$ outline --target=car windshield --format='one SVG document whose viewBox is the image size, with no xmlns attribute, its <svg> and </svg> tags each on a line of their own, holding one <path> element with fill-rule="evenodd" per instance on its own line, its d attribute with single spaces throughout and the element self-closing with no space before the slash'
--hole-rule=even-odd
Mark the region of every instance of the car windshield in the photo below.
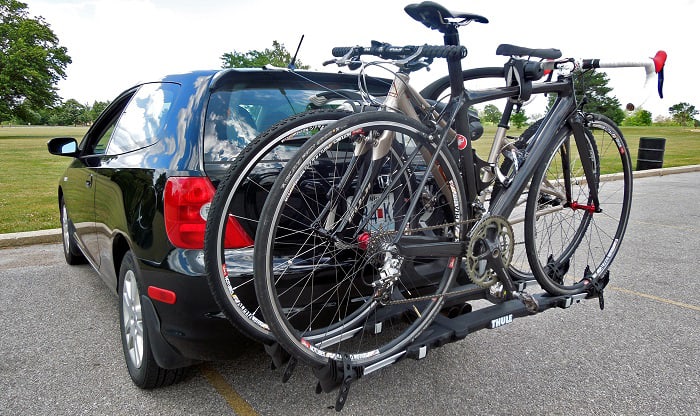
<svg viewBox="0 0 700 416">
<path fill-rule="evenodd" d="M 342 81 L 334 80 L 322 84 L 306 80 L 289 78 L 282 80 L 269 80 L 225 84 L 213 91 L 208 101 L 204 129 L 204 163 L 226 165 L 232 162 L 244 147 L 273 124 L 289 116 L 313 109 L 324 108 L 338 108 L 350 98 L 357 99 L 357 81 L 350 78 Z M 386 84 L 375 84 L 371 93 L 386 92 Z"/>
</svg>

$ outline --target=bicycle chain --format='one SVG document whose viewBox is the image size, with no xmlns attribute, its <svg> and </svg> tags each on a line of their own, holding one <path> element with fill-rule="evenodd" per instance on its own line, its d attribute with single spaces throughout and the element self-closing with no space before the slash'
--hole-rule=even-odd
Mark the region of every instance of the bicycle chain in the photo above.
<svg viewBox="0 0 700 416">
<path fill-rule="evenodd" d="M 406 230 L 405 232 L 410 235 L 411 233 L 435 230 L 449 227 L 474 224 L 488 217 L 483 217 L 478 219 L 472 219 L 459 221 L 432 226 L 423 227 Z M 408 299 L 392 300 L 381 302 L 385 305 L 399 305 L 419 302 L 436 298 L 436 295 L 427 295 Z M 473 292 L 473 289 L 464 289 L 458 291 L 448 292 L 438 296 L 440 297 L 450 297 Z M 395 235 L 397 231 L 387 231 L 373 235 L 372 240 L 378 240 L 382 238 L 386 235 Z"/>
</svg>

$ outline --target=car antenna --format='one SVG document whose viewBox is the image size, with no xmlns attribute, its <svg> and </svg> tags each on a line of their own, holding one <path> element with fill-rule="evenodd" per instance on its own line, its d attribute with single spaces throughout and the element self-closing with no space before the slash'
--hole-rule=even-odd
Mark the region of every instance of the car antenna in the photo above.
<svg viewBox="0 0 700 416">
<path fill-rule="evenodd" d="M 304 38 L 304 35 L 302 34 L 296 50 L 294 55 L 291 61 L 288 65 L 288 67 L 290 70 L 294 70 L 296 69 L 295 62 L 302 43 Z"/>
</svg>

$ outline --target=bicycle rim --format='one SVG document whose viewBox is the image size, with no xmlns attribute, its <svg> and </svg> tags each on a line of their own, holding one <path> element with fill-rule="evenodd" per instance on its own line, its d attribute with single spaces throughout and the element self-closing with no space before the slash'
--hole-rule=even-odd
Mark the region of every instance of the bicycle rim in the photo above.
<svg viewBox="0 0 700 416">
<path fill-rule="evenodd" d="M 420 124 L 402 115 L 386 113 L 368 113 L 345 118 L 311 140 L 287 166 L 275 184 L 263 211 L 261 228 L 267 232 L 257 234 L 255 257 L 256 290 L 267 321 L 280 344 L 291 354 L 312 365 L 321 365 L 331 360 L 346 360 L 355 365 L 369 365 L 398 352 L 428 326 L 443 303 L 443 296 L 459 271 L 460 256 L 425 257 L 393 254 L 398 236 L 396 229 L 405 217 L 409 217 L 407 234 L 429 241 L 458 241 L 462 228 L 454 223 L 461 221 L 464 193 L 457 180 L 458 172 L 448 155 L 439 156 L 435 171 L 441 176 L 437 181 L 426 169 L 421 149 L 433 153 Z M 371 164 L 369 154 L 353 155 L 356 132 L 361 129 L 369 138 L 376 132 L 393 132 L 393 145 L 386 156 Z M 387 271 L 387 257 L 395 260 L 393 281 L 380 279 L 380 270 Z M 406 211 L 413 196 L 420 198 L 413 214 Z M 428 174 L 427 186 L 417 195 L 417 183 Z"/>
</svg>

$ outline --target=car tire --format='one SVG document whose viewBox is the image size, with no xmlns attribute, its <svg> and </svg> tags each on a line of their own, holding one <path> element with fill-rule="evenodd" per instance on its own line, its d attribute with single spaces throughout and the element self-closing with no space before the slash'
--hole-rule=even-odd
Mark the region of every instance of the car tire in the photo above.
<svg viewBox="0 0 700 416">
<path fill-rule="evenodd" d="M 181 381 L 186 375 L 188 368 L 166 369 L 159 366 L 154 357 L 149 338 L 148 326 L 145 321 L 146 317 L 142 312 L 141 305 L 141 294 L 145 293 L 136 259 L 132 252 L 128 251 L 124 256 L 121 264 L 119 278 L 119 307 L 121 338 L 125 359 L 129 373 L 135 385 L 143 389 L 150 389 L 168 386 Z"/>
<path fill-rule="evenodd" d="M 59 205 L 62 240 L 63 246 L 63 250 L 66 262 L 70 265 L 86 264 L 86 259 L 78 247 L 71 232 L 72 228 L 65 203 L 62 197 L 61 197 Z"/>
</svg>

